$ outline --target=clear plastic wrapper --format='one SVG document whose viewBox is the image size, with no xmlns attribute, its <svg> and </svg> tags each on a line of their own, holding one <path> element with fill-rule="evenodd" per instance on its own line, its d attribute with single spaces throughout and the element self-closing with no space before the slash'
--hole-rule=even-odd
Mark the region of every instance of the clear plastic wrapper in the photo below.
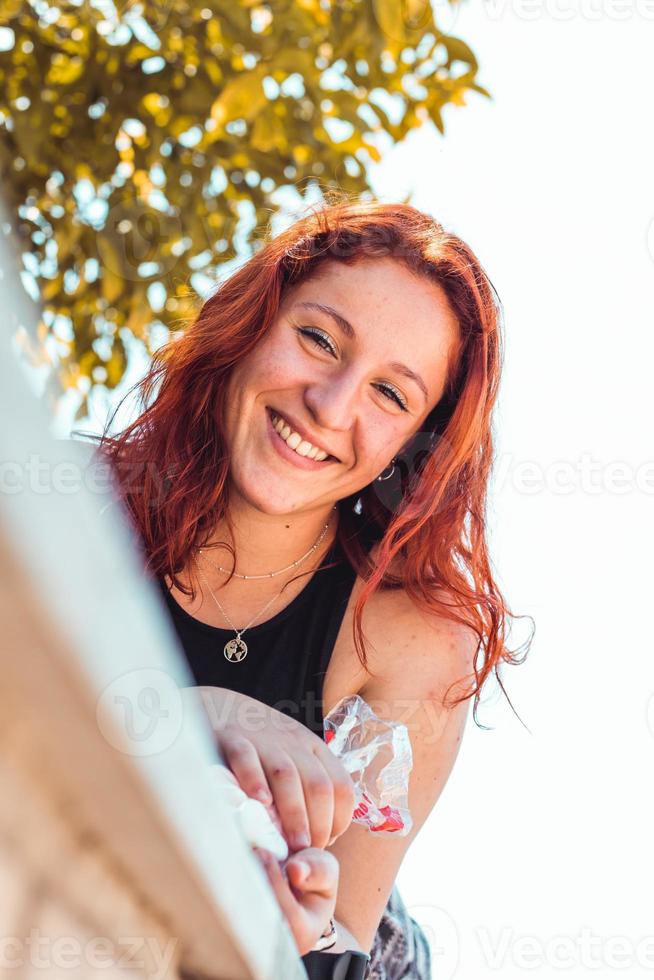
<svg viewBox="0 0 654 980">
<path fill-rule="evenodd" d="M 324 719 L 324 738 L 331 751 L 339 758 L 351 776 L 355 785 L 356 799 L 353 821 L 368 827 L 371 832 L 404 836 L 411 832 L 412 820 L 408 806 L 409 777 L 413 762 L 411 746 L 407 728 L 401 723 L 379 719 L 365 700 L 357 694 L 340 700 Z"/>
</svg>

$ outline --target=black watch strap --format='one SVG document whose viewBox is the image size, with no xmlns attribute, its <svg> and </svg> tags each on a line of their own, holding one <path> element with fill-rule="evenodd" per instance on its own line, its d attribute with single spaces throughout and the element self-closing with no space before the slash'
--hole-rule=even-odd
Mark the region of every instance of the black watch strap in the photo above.
<svg viewBox="0 0 654 980">
<path fill-rule="evenodd" d="M 325 951 L 312 951 L 301 958 L 310 980 L 364 980 L 366 969 L 371 956 L 361 952 L 350 950 L 339 953 L 332 953 Z"/>
</svg>

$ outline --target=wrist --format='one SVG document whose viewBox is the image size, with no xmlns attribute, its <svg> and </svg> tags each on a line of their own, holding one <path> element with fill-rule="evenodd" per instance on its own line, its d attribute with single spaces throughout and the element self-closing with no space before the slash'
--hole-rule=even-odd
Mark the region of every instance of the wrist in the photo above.
<svg viewBox="0 0 654 980">
<path fill-rule="evenodd" d="M 335 917 L 334 922 L 337 935 L 335 945 L 328 950 L 333 953 L 339 953 L 348 951 L 352 951 L 366 953 L 360 943 L 352 933 Z"/>
<path fill-rule="evenodd" d="M 337 944 L 338 934 L 333 916 L 329 921 L 328 925 L 310 951 L 322 951 L 331 949 Z"/>
</svg>

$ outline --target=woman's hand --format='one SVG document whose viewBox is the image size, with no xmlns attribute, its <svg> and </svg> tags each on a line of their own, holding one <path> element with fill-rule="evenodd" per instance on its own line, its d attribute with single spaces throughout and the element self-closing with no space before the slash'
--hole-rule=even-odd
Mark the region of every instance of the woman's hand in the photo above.
<svg viewBox="0 0 654 980">
<path fill-rule="evenodd" d="M 299 955 L 303 956 L 311 950 L 328 925 L 330 919 L 334 914 L 339 874 L 338 860 L 327 851 L 311 848 L 297 852 L 281 865 L 273 855 L 263 849 L 255 848 L 255 852 L 263 863 L 268 879 L 290 928 L 299 951 Z"/>
<path fill-rule="evenodd" d="M 207 687 L 187 689 L 196 692 L 208 716 L 224 759 L 246 794 L 266 804 L 274 803 L 280 818 L 283 833 L 291 850 L 296 851 L 306 847 L 323 848 L 331 845 L 350 825 L 354 808 L 354 788 L 350 775 L 322 739 L 294 719 L 250 697 L 223 688 Z"/>
</svg>

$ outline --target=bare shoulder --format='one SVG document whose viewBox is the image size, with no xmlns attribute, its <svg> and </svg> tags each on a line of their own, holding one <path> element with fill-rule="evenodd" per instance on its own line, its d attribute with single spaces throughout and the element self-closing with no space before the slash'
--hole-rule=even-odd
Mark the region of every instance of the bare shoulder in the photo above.
<svg viewBox="0 0 654 980">
<path fill-rule="evenodd" d="M 413 690 L 423 687 L 433 694 L 443 694 L 451 683 L 471 674 L 478 640 L 472 629 L 448 618 L 443 614 L 427 613 L 420 608 L 403 588 L 376 592 L 365 605 L 362 620 L 369 671 L 363 668 L 355 649 L 353 634 L 354 608 L 364 584 L 358 576 L 352 590 L 330 662 L 323 690 L 326 711 L 343 696 L 375 690 L 404 688 L 409 682 Z M 443 590 L 443 602 L 450 602 Z M 376 557 L 374 547 L 370 556 Z"/>
</svg>

